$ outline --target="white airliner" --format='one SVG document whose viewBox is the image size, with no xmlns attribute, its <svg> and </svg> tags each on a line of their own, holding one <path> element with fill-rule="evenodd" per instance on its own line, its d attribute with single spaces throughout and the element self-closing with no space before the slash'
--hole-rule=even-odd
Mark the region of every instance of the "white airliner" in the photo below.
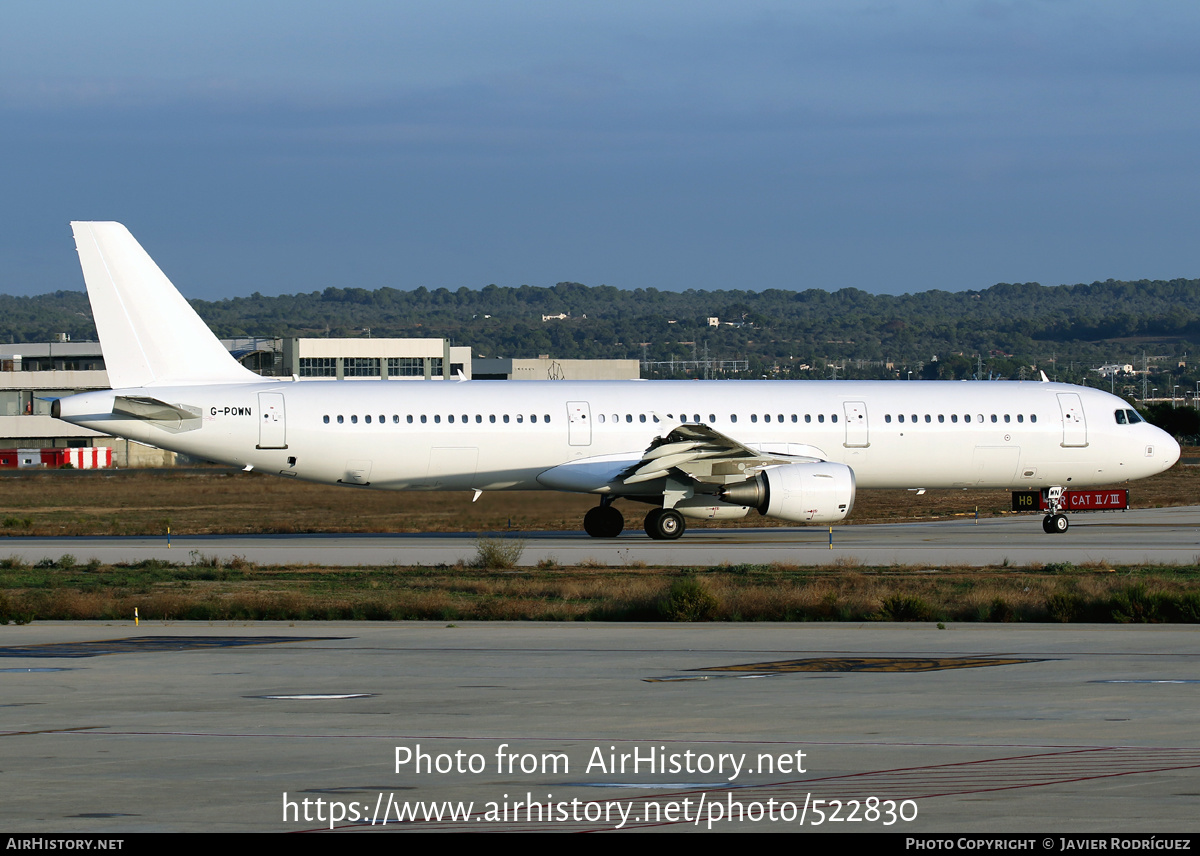
<svg viewBox="0 0 1200 856">
<path fill-rule="evenodd" d="M 617 537 L 625 523 L 613 500 L 648 503 L 644 529 L 655 539 L 680 537 L 687 518 L 736 519 L 755 509 L 765 516 L 801 523 L 829 523 L 848 516 L 858 488 L 1041 488 L 1050 500 L 1044 531 L 1066 531 L 1068 518 L 1059 512 L 1061 490 L 1149 477 L 1172 466 L 1180 448 L 1168 434 L 1145 422 L 1123 400 L 1095 389 L 1043 382 L 759 381 L 482 382 L 314 381 L 260 378 L 232 357 L 123 225 L 110 222 L 75 222 L 72 226 L 112 389 L 64 397 L 53 404 L 53 416 L 98 431 L 204 459 L 317 482 L 377 489 L 483 491 L 547 489 L 595 494 L 600 502 L 584 518 L 584 529 L 594 537 Z"/>
</svg>

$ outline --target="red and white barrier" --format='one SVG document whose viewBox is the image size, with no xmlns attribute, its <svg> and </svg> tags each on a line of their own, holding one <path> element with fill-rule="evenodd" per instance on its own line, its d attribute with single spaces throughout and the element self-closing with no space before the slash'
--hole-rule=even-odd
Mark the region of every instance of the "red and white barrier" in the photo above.
<svg viewBox="0 0 1200 856">
<path fill-rule="evenodd" d="M 112 466 L 112 447 L 98 447 L 0 449 L 0 468 L 61 468 L 68 465 L 77 469 L 107 468 Z"/>
</svg>

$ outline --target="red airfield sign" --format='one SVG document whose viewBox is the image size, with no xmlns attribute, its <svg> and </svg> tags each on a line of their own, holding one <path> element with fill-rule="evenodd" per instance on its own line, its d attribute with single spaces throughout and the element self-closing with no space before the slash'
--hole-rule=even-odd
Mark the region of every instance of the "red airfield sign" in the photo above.
<svg viewBox="0 0 1200 856">
<path fill-rule="evenodd" d="M 1128 489 L 1104 489 L 1102 490 L 1072 490 L 1064 491 L 1059 511 L 1067 511 L 1124 510 L 1128 508 Z M 1049 507 L 1043 491 L 1013 491 L 1012 496 L 1012 511 L 1046 511 Z"/>
</svg>

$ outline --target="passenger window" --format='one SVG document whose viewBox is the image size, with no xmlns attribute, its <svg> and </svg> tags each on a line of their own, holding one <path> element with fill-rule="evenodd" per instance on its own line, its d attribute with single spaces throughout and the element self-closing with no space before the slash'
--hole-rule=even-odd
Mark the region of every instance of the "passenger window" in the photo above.
<svg viewBox="0 0 1200 856">
<path fill-rule="evenodd" d="M 344 423 L 344 418 L 341 414 L 337 416 L 337 421 L 340 425 Z"/>
<path fill-rule="evenodd" d="M 716 422 L 716 418 L 715 414 L 710 414 L 709 417 L 709 421 L 710 423 L 714 423 Z"/>
<path fill-rule="evenodd" d="M 647 420 L 646 421 L 646 416 L 643 412 L 643 414 L 639 414 L 639 421 L 644 424 Z"/>
<path fill-rule="evenodd" d="M 970 414 L 965 414 L 964 417 L 964 421 L 965 423 L 969 423 L 971 422 L 971 418 Z"/>
<path fill-rule="evenodd" d="M 632 414 L 626 414 L 626 422 L 628 423 L 632 423 L 633 419 Z"/>
<path fill-rule="evenodd" d="M 516 422 L 519 424 L 523 423 L 523 414 L 517 414 L 516 417 Z"/>
<path fill-rule="evenodd" d="M 358 420 L 358 419 L 357 415 L 352 415 L 351 418 L 351 423 L 353 424 L 357 424 Z"/>
<path fill-rule="evenodd" d="M 544 414 L 543 419 L 544 423 L 548 423 L 552 420 L 550 420 L 550 415 L 548 414 Z"/>
<path fill-rule="evenodd" d="M 839 420 L 837 414 L 832 414 L 831 417 L 831 422 L 835 423 Z"/>
<path fill-rule="evenodd" d="M 441 420 L 441 418 L 440 414 L 436 414 L 438 415 L 434 415 L 434 421 L 436 424 L 440 424 Z"/>
<path fill-rule="evenodd" d="M 939 414 L 938 417 L 938 421 L 939 423 L 943 423 L 945 422 L 945 418 L 944 414 Z"/>
<path fill-rule="evenodd" d="M 1017 417 L 1017 422 L 1019 423 L 1023 423 L 1024 419 L 1023 414 L 1018 414 Z"/>
<path fill-rule="evenodd" d="M 481 414 L 476 414 L 475 420 L 477 424 L 481 424 L 483 420 Z"/>
<path fill-rule="evenodd" d="M 330 420 L 330 416 L 326 415 L 324 416 L 323 417 L 323 421 L 325 424 L 329 424 Z"/>
<path fill-rule="evenodd" d="M 406 416 L 407 423 L 412 424 L 414 420 L 412 415 L 410 414 Z M 422 421 L 424 421 L 423 418 Z"/>
<path fill-rule="evenodd" d="M 958 422 L 958 418 L 957 414 L 952 414 L 951 417 L 951 421 L 952 423 L 956 423 Z"/>
<path fill-rule="evenodd" d="M 751 414 L 750 421 L 753 423 L 757 423 L 758 419 L 757 414 Z"/>
<path fill-rule="evenodd" d="M 372 418 L 369 414 L 364 417 L 366 423 L 369 424 L 372 422 Z"/>
<path fill-rule="evenodd" d="M 507 424 L 510 420 L 510 418 L 508 414 L 504 414 L 502 418 L 503 418 L 503 423 Z"/>
<path fill-rule="evenodd" d="M 423 414 L 420 417 L 420 421 L 423 425 L 427 423 L 427 415 Z"/>
<path fill-rule="evenodd" d="M 791 419 L 792 423 L 796 423 L 798 422 L 798 418 L 796 414 L 791 414 Z"/>
<path fill-rule="evenodd" d="M 916 423 L 918 422 L 918 415 L 916 414 L 912 414 L 911 418 L 911 422 Z"/>
<path fill-rule="evenodd" d="M 804 418 L 806 423 L 811 423 L 812 419 L 811 418 L 811 414 L 805 414 Z"/>
<path fill-rule="evenodd" d="M 884 418 L 885 422 L 890 424 L 892 421 L 892 416 L 889 414 L 885 414 Z"/>
<path fill-rule="evenodd" d="M 991 421 L 992 423 L 996 423 L 998 422 L 998 418 L 996 414 L 991 414 Z"/>
<path fill-rule="evenodd" d="M 455 419 L 454 415 L 450 414 L 449 416 L 448 414 L 448 422 L 452 424 L 454 423 Z"/>
<path fill-rule="evenodd" d="M 730 418 L 731 423 L 735 423 L 737 422 L 737 418 L 736 414 L 732 414 L 731 413 Z"/>
<path fill-rule="evenodd" d="M 904 421 L 904 415 L 900 413 L 897 417 L 898 422 L 903 423 Z"/>
<path fill-rule="evenodd" d="M 1004 422 L 1006 423 L 1010 423 L 1011 418 L 1009 414 L 1005 414 L 1004 417 Z"/>
<path fill-rule="evenodd" d="M 1031 423 L 1035 423 L 1037 422 L 1037 418 L 1036 414 L 1031 414 L 1030 417 L 1030 421 Z"/>
<path fill-rule="evenodd" d="M 924 418 L 926 423 L 930 423 L 932 422 L 932 418 L 930 414 L 925 414 Z"/>
<path fill-rule="evenodd" d="M 399 424 L 400 420 L 399 416 L 398 414 L 394 414 L 392 418 L 394 424 Z M 409 421 L 411 421 L 411 417 L 409 417 Z"/>
<path fill-rule="evenodd" d="M 531 424 L 532 423 L 536 423 L 537 421 L 537 415 L 533 413 L 530 417 Z"/>
<path fill-rule="evenodd" d="M 496 418 L 495 414 L 490 414 L 489 417 L 489 422 L 494 424 L 495 422 L 496 424 Z"/>
<path fill-rule="evenodd" d="M 824 423 L 825 418 L 824 414 L 818 414 L 818 415 L 817 419 L 818 423 Z"/>
</svg>

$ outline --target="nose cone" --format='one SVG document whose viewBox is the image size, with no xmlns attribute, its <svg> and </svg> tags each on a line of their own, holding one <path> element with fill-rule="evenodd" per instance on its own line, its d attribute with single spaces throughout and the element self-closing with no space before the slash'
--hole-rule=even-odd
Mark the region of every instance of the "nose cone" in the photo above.
<svg viewBox="0 0 1200 856">
<path fill-rule="evenodd" d="M 1180 456 L 1181 450 L 1179 443 L 1166 432 L 1163 432 L 1163 439 L 1157 450 L 1160 454 L 1163 460 L 1162 471 L 1167 470 L 1177 462 Z"/>
</svg>

